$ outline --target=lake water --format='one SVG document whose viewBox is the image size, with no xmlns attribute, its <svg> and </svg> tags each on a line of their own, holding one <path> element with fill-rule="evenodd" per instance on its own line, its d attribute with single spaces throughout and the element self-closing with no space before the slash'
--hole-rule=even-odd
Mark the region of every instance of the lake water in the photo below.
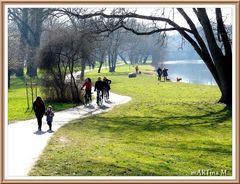
<svg viewBox="0 0 240 184">
<path fill-rule="evenodd" d="M 172 81 L 176 81 L 176 78 L 182 78 L 182 82 L 198 84 L 217 85 L 214 79 L 203 61 L 201 60 L 179 60 L 177 61 L 165 61 L 158 66 L 169 68 L 168 69 L 168 78 L 172 80 Z"/>
</svg>

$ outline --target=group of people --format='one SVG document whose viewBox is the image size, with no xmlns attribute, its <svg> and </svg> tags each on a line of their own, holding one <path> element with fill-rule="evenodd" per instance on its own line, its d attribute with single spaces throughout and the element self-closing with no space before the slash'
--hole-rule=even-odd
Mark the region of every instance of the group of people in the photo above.
<svg viewBox="0 0 240 184">
<path fill-rule="evenodd" d="M 37 117 L 38 127 L 38 131 L 41 131 L 42 129 L 42 119 L 45 114 L 46 116 L 46 120 L 49 127 L 49 129 L 48 131 L 52 132 L 52 125 L 54 113 L 53 109 L 51 105 L 48 106 L 47 110 L 45 109 L 45 105 L 41 97 L 38 96 L 34 102 L 33 105 L 33 109 L 35 113 L 36 119 Z M 105 77 L 104 77 L 102 81 L 101 77 L 98 77 L 94 87 L 94 91 L 97 91 L 97 97 L 99 94 L 101 90 L 102 94 L 101 92 L 102 96 L 104 89 L 106 93 L 109 98 L 109 91 L 111 88 L 110 89 L 111 80 L 110 80 Z M 85 91 L 85 95 L 89 95 L 91 101 L 91 99 L 92 83 L 90 78 L 86 78 L 88 79 L 85 79 L 84 83 L 81 88 L 82 90 L 84 87 Z M 103 96 L 102 97 L 103 99 Z"/>
<path fill-rule="evenodd" d="M 161 79 L 162 76 L 163 78 L 165 83 L 166 80 L 167 82 L 168 70 L 167 68 L 163 68 L 163 69 L 159 67 L 158 68 L 156 71 L 157 71 L 158 79 L 159 81 L 163 81 Z"/>
<path fill-rule="evenodd" d="M 99 97 L 100 91 L 103 99 L 104 90 L 106 92 L 108 97 L 109 97 L 109 91 L 111 88 L 110 89 L 111 80 L 107 79 L 107 77 L 104 77 L 102 81 L 101 77 L 98 77 L 97 81 L 95 83 L 94 87 L 94 91 L 98 92 L 97 93 L 97 97 L 98 95 Z M 82 86 L 81 89 L 85 88 L 85 97 L 87 94 L 90 98 L 91 101 L 93 99 L 91 99 L 92 83 L 90 78 L 87 78 Z"/>
</svg>

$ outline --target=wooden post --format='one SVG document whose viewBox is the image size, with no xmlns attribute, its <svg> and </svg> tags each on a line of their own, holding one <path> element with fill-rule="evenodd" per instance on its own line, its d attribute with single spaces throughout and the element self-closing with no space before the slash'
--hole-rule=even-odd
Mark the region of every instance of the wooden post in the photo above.
<svg viewBox="0 0 240 184">
<path fill-rule="evenodd" d="M 26 86 L 26 90 L 27 100 L 27 106 L 28 108 L 26 109 L 29 109 L 29 103 L 28 90 L 28 86 L 27 82 L 25 82 Z"/>
<path fill-rule="evenodd" d="M 31 89 L 31 91 L 32 95 L 31 93 L 32 97 L 32 105 L 33 103 L 33 91 L 32 78 L 30 79 L 31 83 L 30 82 L 31 86 L 30 85 Z"/>
<path fill-rule="evenodd" d="M 37 96 L 37 85 L 38 79 L 36 77 L 35 88 L 35 96 L 36 94 L 35 99 Z"/>
</svg>

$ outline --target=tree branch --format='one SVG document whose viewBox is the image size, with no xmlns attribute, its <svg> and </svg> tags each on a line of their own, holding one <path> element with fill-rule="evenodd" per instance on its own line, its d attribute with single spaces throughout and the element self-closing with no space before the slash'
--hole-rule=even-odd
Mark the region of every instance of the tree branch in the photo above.
<svg viewBox="0 0 240 184">
<path fill-rule="evenodd" d="M 232 51 L 230 42 L 226 31 L 225 27 L 223 23 L 221 10 L 220 8 L 216 8 L 216 17 L 218 30 L 222 39 L 225 50 L 225 55 L 230 56 L 232 55 Z"/>
</svg>

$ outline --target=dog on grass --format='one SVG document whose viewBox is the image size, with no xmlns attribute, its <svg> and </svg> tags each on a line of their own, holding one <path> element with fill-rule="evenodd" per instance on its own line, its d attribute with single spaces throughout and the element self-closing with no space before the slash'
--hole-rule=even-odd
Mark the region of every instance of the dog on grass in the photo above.
<svg viewBox="0 0 240 184">
<path fill-rule="evenodd" d="M 177 76 L 176 81 L 179 82 L 183 79 L 182 78 L 178 78 Z"/>
</svg>

